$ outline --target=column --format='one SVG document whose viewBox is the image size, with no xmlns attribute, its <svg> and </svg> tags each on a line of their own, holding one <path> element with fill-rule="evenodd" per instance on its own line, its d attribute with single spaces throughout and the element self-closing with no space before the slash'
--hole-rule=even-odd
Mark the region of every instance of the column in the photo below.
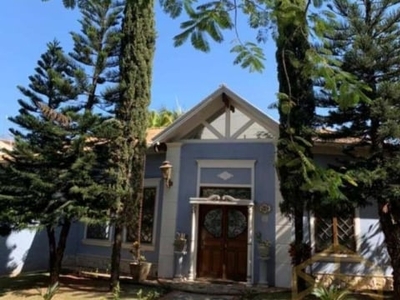
<svg viewBox="0 0 400 300">
<path fill-rule="evenodd" d="M 260 271 L 259 277 L 260 275 L 258 284 L 259 283 L 261 285 L 268 286 L 267 273 L 267 266 L 269 258 L 261 257 L 259 257 L 259 273 Z"/>
<path fill-rule="evenodd" d="M 253 284 L 253 264 L 254 266 L 253 259 L 253 237 L 254 233 L 253 226 L 254 221 L 253 218 L 254 205 L 252 204 L 248 206 L 248 248 L 247 252 L 248 256 L 247 269 L 247 285 L 250 286 Z"/>
<path fill-rule="evenodd" d="M 198 231 L 197 227 L 198 221 L 197 223 L 198 211 L 198 204 L 192 204 L 192 217 L 190 247 L 190 260 L 189 276 L 188 280 L 193 280 L 196 278 L 197 258 L 197 235 Z"/>
<path fill-rule="evenodd" d="M 187 253 L 186 251 L 181 251 L 183 252 L 175 252 L 176 259 L 175 274 L 174 278 L 180 281 L 186 280 L 182 274 L 182 269 L 184 257 Z"/>
<path fill-rule="evenodd" d="M 172 174 L 172 178 L 173 184 L 170 188 L 166 187 L 164 182 L 162 202 L 161 228 L 160 233 L 160 240 L 158 264 L 158 276 L 161 278 L 172 278 L 174 274 L 174 249 L 173 244 L 176 233 L 176 223 L 178 202 L 179 190 L 180 159 L 181 144 L 179 143 L 175 143 L 171 144 L 168 144 L 168 149 L 166 153 L 166 159 L 173 165 Z"/>
<path fill-rule="evenodd" d="M 283 200 L 280 190 L 279 180 L 275 169 L 275 236 L 275 286 L 280 287 L 291 288 L 292 270 L 291 259 L 288 251 L 289 247 L 292 237 L 292 225 L 288 218 L 285 217 L 280 211 L 280 204 Z"/>
</svg>

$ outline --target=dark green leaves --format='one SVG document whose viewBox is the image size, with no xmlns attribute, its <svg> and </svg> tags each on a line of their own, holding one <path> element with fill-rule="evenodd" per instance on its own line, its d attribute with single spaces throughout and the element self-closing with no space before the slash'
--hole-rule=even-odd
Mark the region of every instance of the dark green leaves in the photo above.
<svg viewBox="0 0 400 300">
<path fill-rule="evenodd" d="M 223 40 L 222 30 L 232 29 L 233 25 L 231 18 L 228 12 L 220 8 L 220 2 L 214 1 L 216 2 L 211 2 L 206 5 L 199 6 L 197 10 L 195 10 L 186 2 L 184 8 L 190 19 L 181 24 L 181 28 L 183 32 L 174 37 L 174 44 L 176 47 L 180 46 L 190 38 L 193 47 L 204 52 L 210 51 L 210 46 L 207 40 L 207 36 L 217 43 L 221 43 Z"/>
<path fill-rule="evenodd" d="M 160 4 L 164 12 L 168 14 L 173 18 L 176 18 L 181 15 L 181 14 L 183 10 L 184 2 L 186 5 L 190 4 L 195 1 L 189 0 L 160 0 Z"/>
<path fill-rule="evenodd" d="M 264 68 L 263 62 L 265 58 L 263 50 L 257 45 L 248 41 L 246 44 L 239 44 L 235 46 L 231 49 L 231 53 L 236 53 L 237 55 L 234 61 L 234 64 L 237 64 L 246 69 L 248 68 L 250 72 L 262 72 Z"/>
<path fill-rule="evenodd" d="M 63 0 L 63 3 L 66 8 L 71 8 L 71 9 L 75 8 L 76 4 L 76 0 Z"/>
</svg>

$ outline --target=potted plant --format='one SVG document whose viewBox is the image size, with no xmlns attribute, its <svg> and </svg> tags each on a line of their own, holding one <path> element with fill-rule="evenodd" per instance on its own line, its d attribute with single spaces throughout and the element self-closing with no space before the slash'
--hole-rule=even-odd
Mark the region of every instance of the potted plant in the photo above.
<svg viewBox="0 0 400 300">
<path fill-rule="evenodd" d="M 258 232 L 256 236 L 256 240 L 258 244 L 258 249 L 259 255 L 261 259 L 268 259 L 271 245 L 271 243 L 268 239 L 264 240 L 263 241 L 261 232 Z"/>
<path fill-rule="evenodd" d="M 133 256 L 133 262 L 130 263 L 130 270 L 133 281 L 138 282 L 140 282 L 146 280 L 151 268 L 151 263 L 147 262 L 145 257 L 140 253 L 140 245 L 138 241 L 136 241 L 132 244 L 132 248 L 130 250 Z"/>
<path fill-rule="evenodd" d="M 176 237 L 174 241 L 174 251 L 177 252 L 185 252 L 187 248 L 187 238 L 185 233 L 181 233 L 177 232 Z"/>
</svg>

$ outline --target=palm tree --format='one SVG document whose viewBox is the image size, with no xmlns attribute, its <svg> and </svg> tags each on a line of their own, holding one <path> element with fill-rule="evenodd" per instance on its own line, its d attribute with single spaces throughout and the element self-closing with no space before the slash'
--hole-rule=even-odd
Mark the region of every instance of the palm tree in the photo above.
<svg viewBox="0 0 400 300">
<path fill-rule="evenodd" d="M 184 111 L 179 107 L 175 110 L 168 110 L 168 109 L 164 107 L 159 110 L 151 110 L 149 113 L 149 117 L 148 121 L 149 121 L 148 127 L 151 128 L 159 128 L 166 127 L 170 125 L 184 113 Z"/>
</svg>

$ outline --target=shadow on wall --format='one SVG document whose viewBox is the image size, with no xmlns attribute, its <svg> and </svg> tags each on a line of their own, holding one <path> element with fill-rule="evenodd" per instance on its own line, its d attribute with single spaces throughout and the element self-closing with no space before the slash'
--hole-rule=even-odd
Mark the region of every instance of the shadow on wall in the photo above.
<svg viewBox="0 0 400 300">
<path fill-rule="evenodd" d="M 23 272 L 30 272 L 47 270 L 48 266 L 48 246 L 47 237 L 45 231 L 39 231 L 33 227 L 32 228 L 19 231 L 13 231 L 8 236 L 0 237 L 0 276 L 3 275 L 14 277 Z"/>
</svg>

